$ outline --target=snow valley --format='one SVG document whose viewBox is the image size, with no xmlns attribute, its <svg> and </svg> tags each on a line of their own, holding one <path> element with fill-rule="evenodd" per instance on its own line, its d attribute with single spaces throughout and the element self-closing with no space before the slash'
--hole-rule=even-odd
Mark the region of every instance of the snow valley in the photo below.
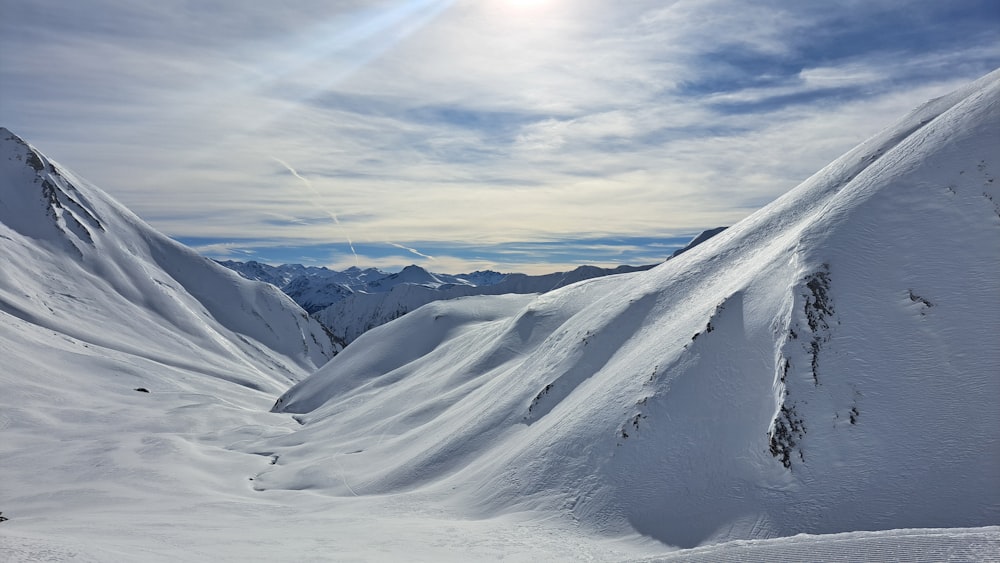
<svg viewBox="0 0 1000 563">
<path fill-rule="evenodd" d="M 272 285 L 249 281 L 163 237 L 105 194 L 4 129 L 0 131 L 0 350 L 0 452 L 2 456 L 0 554 L 8 559 L 153 560 L 562 560 L 989 559 L 1000 550 L 1000 206 L 1000 70 L 917 109 L 743 221 L 654 268 L 595 277 L 544 292 L 477 295 L 434 301 L 343 342 Z M 340 316 L 323 320 L 336 331 Z"/>
</svg>

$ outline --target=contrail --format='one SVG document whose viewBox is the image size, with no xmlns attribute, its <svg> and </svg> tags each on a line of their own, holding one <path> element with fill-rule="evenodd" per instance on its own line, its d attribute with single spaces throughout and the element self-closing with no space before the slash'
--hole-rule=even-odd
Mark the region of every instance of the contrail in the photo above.
<svg viewBox="0 0 1000 563">
<path fill-rule="evenodd" d="M 404 246 L 393 242 L 386 241 L 386 244 L 408 251 L 418 256 L 432 260 L 436 260 L 433 256 L 427 255 L 413 248 Z"/>
<path fill-rule="evenodd" d="M 337 215 L 332 211 L 321 205 L 319 201 L 322 197 L 307 178 L 299 174 L 290 164 L 283 160 L 273 156 L 270 157 L 283 166 L 292 174 L 301 181 L 316 198 L 313 202 L 314 205 L 324 211 L 340 229 L 348 243 L 350 249 L 354 257 L 356 266 L 359 266 L 359 260 L 351 239 L 341 224 Z"/>
</svg>

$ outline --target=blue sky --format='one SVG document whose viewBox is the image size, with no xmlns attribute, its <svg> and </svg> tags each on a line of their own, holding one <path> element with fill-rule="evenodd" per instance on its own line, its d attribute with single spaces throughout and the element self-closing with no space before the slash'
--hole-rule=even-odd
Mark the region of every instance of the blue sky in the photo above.
<svg viewBox="0 0 1000 563">
<path fill-rule="evenodd" d="M 0 0 L 0 123 L 106 190 L 160 230 L 214 257 L 394 269 L 414 262 L 435 271 L 457 272 L 488 268 L 539 273 L 588 264 L 655 263 L 702 229 L 735 223 L 917 105 L 1000 66 L 1000 5 L 995 1 L 838 1 L 816 2 L 521 0 L 292 0 L 276 3 L 219 0 L 144 2 L 125 0 Z"/>
</svg>

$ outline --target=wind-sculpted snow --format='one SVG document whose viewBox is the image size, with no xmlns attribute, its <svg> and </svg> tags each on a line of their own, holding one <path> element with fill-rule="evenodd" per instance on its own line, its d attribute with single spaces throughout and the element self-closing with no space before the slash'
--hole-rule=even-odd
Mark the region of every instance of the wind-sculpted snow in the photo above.
<svg viewBox="0 0 1000 563">
<path fill-rule="evenodd" d="M 682 548 L 737 539 L 898 528 L 984 526 L 1000 521 L 1000 341 L 1000 193 L 996 180 L 1000 149 L 1000 71 L 948 96 L 929 102 L 825 168 L 777 201 L 695 248 L 647 272 L 591 280 L 537 297 L 471 298 L 432 304 L 362 336 L 339 356 L 279 399 L 276 410 L 295 413 L 303 428 L 268 443 L 281 461 L 255 481 L 259 489 L 311 489 L 334 495 L 373 495 L 419 491 L 476 518 L 524 510 L 550 511 L 606 534 L 636 531 Z"/>
</svg>

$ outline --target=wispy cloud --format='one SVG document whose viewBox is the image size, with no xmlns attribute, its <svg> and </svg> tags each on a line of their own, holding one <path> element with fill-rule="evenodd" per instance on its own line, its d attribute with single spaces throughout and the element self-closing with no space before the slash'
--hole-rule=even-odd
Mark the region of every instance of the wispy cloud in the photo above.
<svg viewBox="0 0 1000 563">
<path fill-rule="evenodd" d="M 495 253 L 485 262 L 501 266 L 527 241 L 553 241 L 577 253 L 573 259 L 547 246 L 534 248 L 535 256 L 562 266 L 599 255 L 567 242 L 612 237 L 660 239 L 737 221 L 916 105 L 1000 65 L 1000 8 L 990 1 L 835 1 L 818 4 L 775 1 L 691 0 L 612 3 L 595 0 L 549 0 L 534 10 L 514 10 L 503 0 L 354 0 L 340 3 L 294 0 L 279 7 L 222 0 L 173 5 L 112 0 L 7 0 L 0 28 L 0 121 L 107 190 L 171 236 L 209 240 L 259 239 L 332 262 L 344 259 L 384 264 L 389 257 L 364 250 L 371 245 L 390 246 L 417 260 L 477 260 L 469 245 L 506 245 L 513 253 Z"/>
<path fill-rule="evenodd" d="M 329 208 L 319 203 L 318 200 L 322 197 L 315 188 L 310 180 L 303 176 L 289 164 L 283 160 L 272 156 L 271 158 L 285 168 L 295 177 L 300 180 L 310 193 L 311 196 L 315 196 L 315 200 L 310 198 L 313 204 L 316 205 L 326 213 L 337 227 L 343 232 L 348 245 L 355 260 L 355 265 L 359 265 L 358 257 L 351 239 L 344 230 L 336 213 Z"/>
<path fill-rule="evenodd" d="M 391 242 L 386 242 L 391 246 L 405 250 L 417 256 L 430 260 L 435 260 L 434 257 L 423 253 L 411 247 L 406 246 Z"/>
</svg>

